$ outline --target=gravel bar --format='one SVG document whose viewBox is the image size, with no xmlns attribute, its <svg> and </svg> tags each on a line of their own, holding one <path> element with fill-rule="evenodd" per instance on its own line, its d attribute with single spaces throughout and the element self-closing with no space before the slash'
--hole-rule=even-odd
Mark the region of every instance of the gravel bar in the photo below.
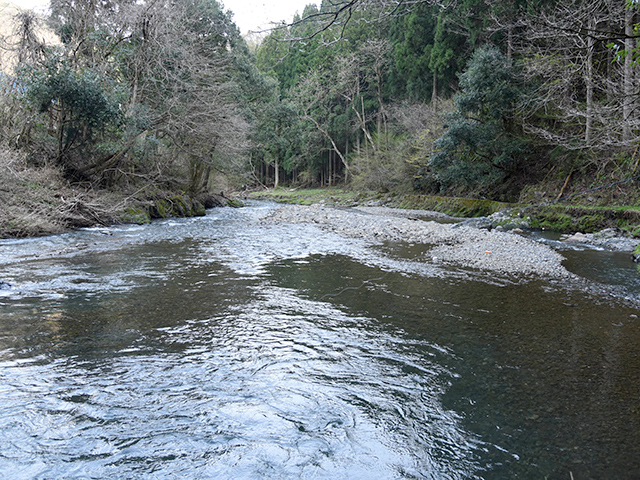
<svg viewBox="0 0 640 480">
<path fill-rule="evenodd" d="M 531 275 L 550 278 L 567 278 L 575 277 L 560 264 L 565 259 L 550 247 L 513 233 L 483 230 L 462 226 L 452 229 L 452 225 L 423 220 L 418 217 L 429 217 L 431 212 L 393 209 L 384 207 L 368 208 L 337 208 L 320 205 L 280 205 L 261 220 L 268 223 L 311 223 L 338 234 L 365 239 L 377 243 L 384 241 L 401 241 L 432 245 L 431 261 L 478 269 L 502 274 Z"/>
</svg>

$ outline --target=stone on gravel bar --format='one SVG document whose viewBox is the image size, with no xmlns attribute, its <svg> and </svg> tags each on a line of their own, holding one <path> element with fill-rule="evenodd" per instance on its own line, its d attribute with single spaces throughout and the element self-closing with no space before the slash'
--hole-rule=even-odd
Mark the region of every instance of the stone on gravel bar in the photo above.
<svg viewBox="0 0 640 480">
<path fill-rule="evenodd" d="M 300 205 L 281 205 L 263 218 L 263 222 L 286 223 L 314 223 L 333 232 L 347 236 L 367 239 L 374 243 L 385 241 L 402 241 L 434 245 L 429 255 L 442 262 L 499 273 L 559 278 L 573 276 L 561 264 L 564 258 L 550 247 L 530 239 L 505 232 L 482 230 L 462 225 L 456 226 L 423 220 L 410 216 L 409 211 L 397 212 L 390 208 L 379 207 L 365 210 L 358 208 L 335 208 L 319 205 L 304 206 Z"/>
</svg>

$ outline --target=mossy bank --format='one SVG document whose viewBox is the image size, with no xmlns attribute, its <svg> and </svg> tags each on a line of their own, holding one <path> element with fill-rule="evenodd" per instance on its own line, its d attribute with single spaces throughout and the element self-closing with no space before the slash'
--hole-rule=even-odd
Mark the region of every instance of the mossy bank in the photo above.
<svg viewBox="0 0 640 480">
<path fill-rule="evenodd" d="M 431 210 L 462 218 L 485 217 L 500 212 L 507 212 L 511 218 L 520 217 L 531 228 L 554 231 L 562 233 L 573 233 L 577 232 L 592 233 L 608 228 L 615 228 L 630 236 L 640 237 L 640 206 L 587 206 L 560 204 L 538 205 L 501 202 L 479 199 L 410 194 L 361 192 L 338 188 L 300 189 L 284 189 L 268 190 L 251 193 L 250 198 L 264 199 L 284 203 L 308 205 L 317 203 L 346 206 L 371 205 L 420 210 Z"/>
</svg>

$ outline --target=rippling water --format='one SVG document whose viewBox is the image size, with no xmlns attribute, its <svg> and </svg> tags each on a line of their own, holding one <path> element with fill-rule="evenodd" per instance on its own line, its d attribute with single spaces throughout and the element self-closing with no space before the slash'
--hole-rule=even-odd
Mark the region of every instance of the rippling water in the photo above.
<svg viewBox="0 0 640 480">
<path fill-rule="evenodd" d="M 312 226 L 272 226 L 255 221 L 270 205 L 258 204 L 241 210 L 219 209 L 204 218 L 161 221 L 145 227 L 123 226 L 105 233 L 97 228 L 51 238 L 0 241 L 0 279 L 12 285 L 0 285 L 0 472 L 10 479 L 32 478 L 407 479 L 526 478 L 640 478 L 640 322 L 637 311 L 620 305 L 607 305 L 540 281 L 521 285 L 508 278 L 487 278 L 477 272 L 444 269 L 423 261 L 426 248 L 399 244 L 373 245 L 324 233 Z"/>
</svg>

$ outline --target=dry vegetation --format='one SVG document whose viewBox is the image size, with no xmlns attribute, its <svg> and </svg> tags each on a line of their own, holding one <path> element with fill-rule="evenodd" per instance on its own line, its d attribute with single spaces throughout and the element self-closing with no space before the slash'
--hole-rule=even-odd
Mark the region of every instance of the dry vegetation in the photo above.
<svg viewBox="0 0 640 480">
<path fill-rule="evenodd" d="M 2 205 L 0 212 L 0 233 L 6 237 L 19 237 L 60 233 L 70 228 L 106 224 L 117 220 L 116 211 L 125 205 L 121 202 L 118 206 L 115 196 L 105 196 L 105 192 L 95 193 L 74 188 L 63 177 L 58 169 L 47 166 L 32 167 L 27 164 L 26 155 L 0 146 L 0 170 L 3 174 L 0 178 L 0 201 Z"/>
</svg>

